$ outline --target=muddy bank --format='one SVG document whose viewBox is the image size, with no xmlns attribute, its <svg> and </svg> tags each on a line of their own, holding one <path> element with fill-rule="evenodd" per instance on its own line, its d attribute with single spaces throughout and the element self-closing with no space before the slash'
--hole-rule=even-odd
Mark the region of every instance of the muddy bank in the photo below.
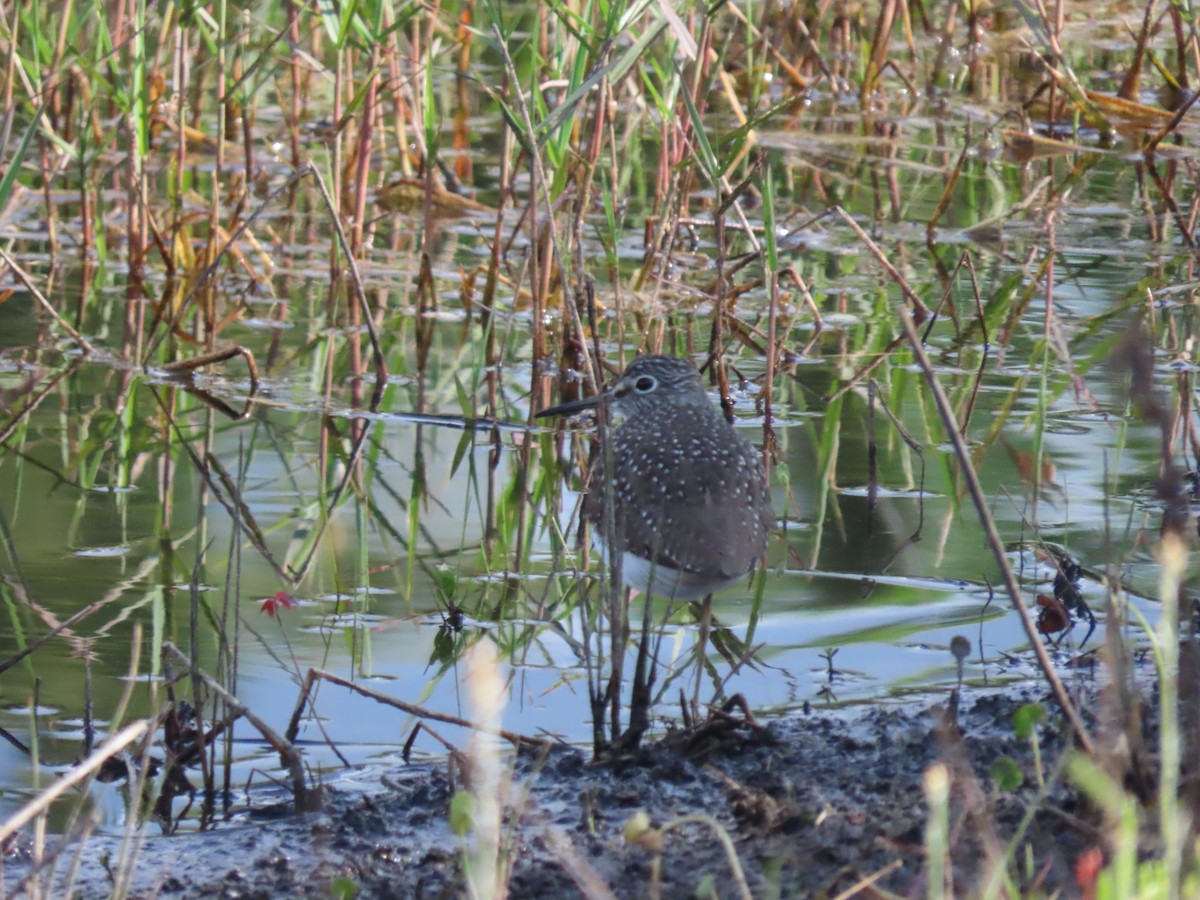
<svg viewBox="0 0 1200 900">
<path fill-rule="evenodd" d="M 1038 732 L 1044 770 L 1051 776 L 1069 742 L 1068 729 L 1039 686 L 966 692 L 954 725 L 947 724 L 945 701 L 801 716 L 759 725 L 729 724 L 699 746 L 659 745 L 637 759 L 606 767 L 591 766 L 584 752 L 562 748 L 512 759 L 519 822 L 511 838 L 510 893 L 516 897 L 584 896 L 581 884 L 601 885 L 618 897 L 646 897 L 652 878 L 652 854 L 624 840 L 623 826 L 636 810 L 646 810 L 657 827 L 686 814 L 707 813 L 729 833 L 753 896 L 832 896 L 875 874 L 888 892 L 923 893 L 925 806 L 922 778 L 930 763 L 943 759 L 953 771 L 950 821 L 952 874 L 959 888 L 978 882 L 988 853 L 1004 853 L 1037 797 L 1031 744 L 1014 737 L 1012 715 L 1023 703 L 1044 702 L 1048 713 Z M 448 806 L 454 789 L 448 764 L 405 767 L 378 779 L 378 791 L 366 794 L 330 788 L 324 810 L 304 816 L 281 815 L 272 798 L 256 795 L 257 810 L 209 833 L 149 838 L 140 849 L 132 877 L 131 896 L 248 898 L 327 897 L 352 884 L 357 897 L 440 897 L 461 895 L 460 839 L 450 832 Z M 1056 777 L 1017 849 L 1023 886 L 1074 893 L 1076 859 L 1097 841 L 1075 793 Z M 689 897 L 710 887 L 718 897 L 738 896 L 724 848 L 708 828 L 688 824 L 665 838 L 660 877 L 663 897 Z M 119 840 L 94 836 L 85 846 L 74 888 L 78 897 L 108 897 L 119 854 Z M 1002 756 L 1013 759 L 1025 783 L 1011 792 L 998 789 L 989 773 Z M 12 891 L 29 865 L 18 847 L 10 848 L 4 868 L 4 892 Z"/>
</svg>

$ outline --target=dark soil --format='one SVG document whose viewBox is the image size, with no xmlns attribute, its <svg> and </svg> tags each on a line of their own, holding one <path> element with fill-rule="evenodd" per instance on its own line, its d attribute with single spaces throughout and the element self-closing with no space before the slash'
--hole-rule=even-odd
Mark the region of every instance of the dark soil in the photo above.
<svg viewBox="0 0 1200 900">
<path fill-rule="evenodd" d="M 957 894 L 968 897 L 988 870 L 987 859 L 1006 852 L 1020 862 L 1007 866 L 1017 888 L 1076 894 L 1074 870 L 1079 855 L 1097 844 L 1088 814 L 1057 769 L 1070 740 L 1064 720 L 1041 691 L 1028 687 L 968 694 L 954 722 L 943 706 L 913 703 L 858 711 L 813 714 L 767 724 L 725 723 L 698 740 L 668 738 L 636 759 L 598 767 L 574 748 L 523 754 L 513 762 L 517 827 L 510 832 L 510 897 L 585 897 L 584 883 L 624 898 L 649 896 L 652 883 L 652 854 L 622 837 L 629 816 L 644 809 L 657 827 L 689 813 L 707 813 L 729 833 L 754 897 L 831 897 L 880 872 L 878 887 L 903 895 L 924 895 L 925 771 L 939 759 L 952 770 L 951 869 Z M 253 898 L 337 896 L 350 885 L 358 898 L 462 896 L 461 842 L 449 829 L 448 805 L 455 789 L 448 764 L 407 767 L 384 779 L 372 795 L 330 789 L 323 810 L 300 817 L 265 807 L 237 824 L 202 833 L 148 839 L 137 853 L 131 896 Z M 739 896 L 724 849 L 710 829 L 689 824 L 667 834 L 661 860 L 660 888 L 662 897 Z M 107 897 L 113 886 L 105 866 L 118 860 L 119 839 L 93 836 L 85 845 L 73 892 L 80 897 Z M 1038 804 L 1031 744 L 1013 736 L 1013 714 L 1023 703 L 1044 701 L 1048 713 L 1038 732 L 1048 795 Z M 1006 756 L 1014 760 L 1026 783 L 1012 793 L 998 790 L 990 774 L 995 763 Z M 11 849 L 0 880 L 0 894 L 16 888 L 29 863 Z M 1036 810 L 1023 837 L 1013 838 L 1033 805 Z M 64 872 L 74 847 L 58 862 Z"/>
</svg>

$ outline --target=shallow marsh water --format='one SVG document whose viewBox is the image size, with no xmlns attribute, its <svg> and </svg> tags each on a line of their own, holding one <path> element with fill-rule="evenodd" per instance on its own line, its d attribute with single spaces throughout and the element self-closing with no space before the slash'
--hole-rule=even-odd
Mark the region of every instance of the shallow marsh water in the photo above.
<svg viewBox="0 0 1200 900">
<path fill-rule="evenodd" d="M 418 218 L 379 213 L 377 241 L 363 268 L 392 378 L 377 409 L 362 412 L 372 384 L 352 371 L 349 328 L 327 314 L 329 231 L 281 208 L 262 221 L 271 259 L 250 257 L 262 281 L 223 268 L 222 294 L 254 293 L 253 314 L 227 324 L 219 337 L 252 350 L 265 377 L 257 395 L 237 360 L 198 377 L 194 386 L 244 416 L 238 419 L 190 394 L 162 370 L 143 371 L 120 343 L 126 314 L 150 315 L 143 301 L 126 303 L 120 263 L 85 269 L 60 248 L 52 267 L 39 207 L 31 206 L 0 234 L 20 242 L 23 261 L 60 310 L 91 297 L 79 327 L 99 348 L 87 357 L 53 328 L 21 287 L 0 308 L 0 389 L 13 413 L 36 402 L 0 453 L 0 512 L 6 627 L 0 630 L 2 660 L 85 606 L 103 600 L 98 612 L 0 678 L 0 727 L 39 755 L 0 742 L 0 820 L 82 754 L 86 688 L 100 729 L 129 690 L 129 716 L 153 715 L 163 698 L 157 646 L 169 639 L 213 670 L 221 642 L 236 636 L 236 696 L 281 731 L 296 701 L 301 674 L 316 666 L 435 711 L 464 714 L 461 648 L 486 636 L 498 643 L 510 687 L 504 728 L 586 744 L 592 733 L 578 637 L 579 591 L 589 583 L 576 570 L 573 479 L 563 488 L 560 463 L 573 439 L 527 426 L 531 385 L 554 374 L 557 356 L 532 359 L 531 309 L 512 291 L 493 318 L 502 364 L 484 366 L 479 311 L 461 302 L 462 271 L 487 255 L 493 224 L 484 216 L 442 223 L 433 260 L 439 308 L 420 310 L 416 299 Z M 990 591 L 997 572 L 921 378 L 906 354 L 884 356 L 903 299 L 850 230 L 829 216 L 786 236 L 786 258 L 803 276 L 828 323 L 818 332 L 794 292 L 782 302 L 792 366 L 775 381 L 773 502 L 780 521 L 757 598 L 749 583 L 719 595 L 713 614 L 739 638 L 759 647 L 752 665 L 737 668 L 710 652 L 713 674 L 761 715 L 945 691 L 959 679 L 949 641 L 962 634 L 973 643 L 962 674 L 968 691 L 1035 674 L 1027 639 L 1007 601 Z M 1155 352 L 1157 388 L 1190 398 L 1196 324 L 1192 292 L 1146 293 L 1191 281 L 1192 254 L 1152 205 L 1144 174 L 1121 147 L 1022 162 L 980 142 L 936 234 L 939 253 L 972 252 L 990 334 L 986 348 L 966 277 L 953 278 L 955 316 L 941 315 L 926 342 L 961 416 L 982 371 L 968 434 L 994 516 L 1023 573 L 1028 601 L 1048 590 L 1052 572 L 1029 548 L 1035 540 L 1065 549 L 1087 569 L 1082 591 L 1102 615 L 1101 571 L 1118 574 L 1141 615 L 1154 620 L 1156 570 L 1147 548 L 1161 517 L 1155 493 L 1162 435 L 1139 420 L 1128 399 L 1129 368 L 1112 355 L 1140 321 Z M 827 114 L 760 135 L 787 190 L 780 237 L 835 191 L 933 308 L 945 287 L 929 258 L 923 230 L 970 131 L 994 124 L 997 113 L 904 119 L 904 137 L 881 145 L 842 139 L 859 125 L 817 92 Z M 631 311 L 621 347 L 613 315 L 602 326 L 610 360 L 635 352 L 648 332 L 679 353 L 708 344 L 712 239 L 701 225 L 695 247 L 655 288 L 637 292 L 601 279 L 602 301 Z M 301 732 L 308 764 L 335 772 L 340 757 L 352 763 L 398 752 L 414 720 L 326 684 Z M 733 400 L 745 435 L 761 444 L 763 359 L 739 347 Z M 640 258 L 643 234 L 635 195 L 618 245 L 589 247 L 623 281 Z M 232 762 L 238 785 L 276 764 L 257 734 L 238 724 Z M 872 361 L 880 395 L 924 451 L 908 448 L 859 380 L 838 400 L 829 399 Z M 683 660 L 697 632 L 683 610 L 667 625 L 666 658 Z M 878 206 L 866 174 L 895 176 L 905 201 L 898 208 Z M 489 133 L 481 124 L 474 159 L 478 185 L 495 183 Z M 768 301 L 760 287 L 737 299 L 738 319 L 763 324 Z M 678 669 L 658 713 L 673 718 L 678 688 L 695 677 Z M 269 617 L 260 606 L 283 590 L 300 604 Z M 60 229 L 78 228 L 78 206 L 61 197 Z M 278 160 L 264 164 L 264 181 L 275 188 L 288 173 Z M 1052 310 L 1040 263 L 1054 258 Z M 261 548 L 234 527 L 251 515 Z M 802 176 L 811 165 L 828 175 L 819 190 Z M 871 443 L 878 445 L 878 489 L 871 488 Z M 103 825 L 119 827 L 124 807 L 115 802 Z M 129 679 L 135 629 L 143 650 Z M 422 736 L 418 756 L 445 752 Z M 1072 186 L 1047 198 L 1043 179 Z M 449 726 L 437 730 L 459 745 L 466 736 Z M 416 346 L 429 327 L 427 361 Z M 306 573 L 294 586 L 279 571 Z M 193 631 L 191 596 L 201 599 Z M 446 626 L 461 608 L 462 629 Z"/>
</svg>

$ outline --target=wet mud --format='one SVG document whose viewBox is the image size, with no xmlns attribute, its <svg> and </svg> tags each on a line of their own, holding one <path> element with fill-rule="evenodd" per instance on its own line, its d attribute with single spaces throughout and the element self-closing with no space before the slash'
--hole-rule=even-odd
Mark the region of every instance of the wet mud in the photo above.
<svg viewBox="0 0 1200 900">
<path fill-rule="evenodd" d="M 824 897 L 859 886 L 863 896 L 873 896 L 864 879 L 893 894 L 924 894 L 926 806 L 923 778 L 930 765 L 941 760 L 951 771 L 949 863 L 956 895 L 969 896 L 987 870 L 988 856 L 1012 854 L 1011 874 L 1019 888 L 1075 894 L 1075 862 L 1096 844 L 1096 819 L 1062 777 L 1059 764 L 1070 744 L 1069 728 L 1042 689 L 1030 686 L 967 693 L 955 713 L 951 700 L 931 701 L 847 711 L 819 712 L 761 724 L 729 720 L 697 742 L 676 736 L 619 763 L 595 766 L 584 751 L 566 748 L 520 754 L 508 761 L 512 774 L 505 848 L 512 866 L 506 878 L 511 897 L 649 896 L 656 874 L 653 852 L 624 838 L 626 822 L 641 809 L 656 828 L 688 815 L 709 815 L 730 836 L 747 885 L 754 897 Z M 254 812 L 209 832 L 145 839 L 132 871 L 129 896 L 251 898 L 352 896 L 363 898 L 463 896 L 462 840 L 450 830 L 449 804 L 464 775 L 446 763 L 404 767 L 381 777 L 369 794 L 328 787 L 322 811 L 298 816 L 258 795 Z M 657 880 L 662 897 L 740 896 L 725 849 L 709 826 L 688 823 L 664 835 Z M 72 893 L 79 897 L 108 897 L 120 852 L 120 839 L 95 835 L 85 843 Z M 1031 743 L 1014 736 L 1013 713 L 1030 701 L 1044 703 L 1047 714 L 1037 733 L 1047 789 L 1039 799 Z M 29 864 L 20 845 L 9 848 L 4 868 L 6 891 L 16 888 Z M 1024 783 L 1011 791 L 999 788 L 990 773 L 1004 756 L 1014 761 Z"/>
</svg>

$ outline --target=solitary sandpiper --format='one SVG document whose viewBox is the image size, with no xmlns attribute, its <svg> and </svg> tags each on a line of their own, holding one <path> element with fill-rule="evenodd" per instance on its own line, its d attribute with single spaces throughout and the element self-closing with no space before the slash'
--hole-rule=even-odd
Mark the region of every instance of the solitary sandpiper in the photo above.
<svg viewBox="0 0 1200 900">
<path fill-rule="evenodd" d="M 659 355 L 636 358 L 613 386 L 599 395 L 539 411 L 538 417 L 567 414 L 607 404 L 621 420 L 593 461 L 582 511 L 607 559 L 610 545 L 621 551 L 621 580 L 629 587 L 672 600 L 694 600 L 729 586 L 746 576 L 764 553 L 775 521 L 760 456 L 712 404 L 696 366 L 683 358 Z"/>
</svg>

